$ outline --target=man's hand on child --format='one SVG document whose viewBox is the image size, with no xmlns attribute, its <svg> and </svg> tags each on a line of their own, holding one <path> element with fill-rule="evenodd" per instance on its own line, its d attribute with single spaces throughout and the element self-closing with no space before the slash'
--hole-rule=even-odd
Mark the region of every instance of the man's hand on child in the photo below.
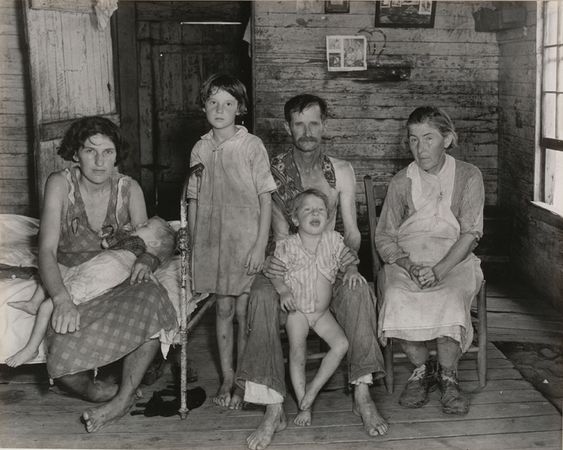
<svg viewBox="0 0 563 450">
<path fill-rule="evenodd" d="M 343 278 L 343 282 L 348 285 L 351 289 L 355 289 L 357 285 L 366 284 L 367 282 L 363 276 L 359 273 L 356 265 L 352 265 L 347 268 Z"/>
<path fill-rule="evenodd" d="M 266 258 L 264 265 L 263 272 L 266 277 L 270 279 L 275 278 L 283 278 L 287 270 L 286 266 L 284 264 L 281 260 L 274 256 L 270 256 Z"/>
<path fill-rule="evenodd" d="M 296 310 L 296 305 L 295 307 L 294 299 L 291 293 L 287 292 L 288 293 L 284 293 L 280 294 L 280 305 L 281 309 L 287 312 L 294 311 Z"/>
</svg>

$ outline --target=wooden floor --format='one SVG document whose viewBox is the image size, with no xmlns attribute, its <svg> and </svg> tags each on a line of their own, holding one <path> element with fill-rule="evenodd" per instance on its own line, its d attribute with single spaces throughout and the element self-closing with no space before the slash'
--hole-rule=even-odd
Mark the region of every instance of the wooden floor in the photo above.
<svg viewBox="0 0 563 450">
<path fill-rule="evenodd" d="M 351 412 L 351 397 L 342 390 L 321 393 L 314 407 L 313 426 L 305 428 L 296 427 L 291 421 L 296 409 L 291 397 L 285 401 L 290 423 L 286 431 L 276 435 L 270 448 L 321 449 L 529 449 L 534 448 L 561 449 L 561 416 L 554 406 L 529 384 L 493 344 L 489 344 L 488 361 L 488 384 L 482 391 L 478 391 L 476 365 L 473 354 L 468 356 L 460 363 L 460 376 L 462 388 L 470 393 L 471 403 L 470 413 L 462 418 L 441 413 L 438 392 L 432 393 L 430 403 L 418 410 L 403 409 L 397 402 L 399 394 L 409 375 L 407 363 L 395 363 L 397 389 L 390 396 L 380 382 L 371 389 L 378 407 L 390 424 L 390 432 L 384 437 L 370 438 L 364 433 L 360 419 Z M 230 411 L 217 408 L 208 400 L 202 407 L 193 410 L 184 422 L 177 417 L 159 417 L 129 416 L 95 434 L 85 434 L 78 414 L 90 405 L 82 401 L 49 392 L 42 366 L 37 367 L 38 376 L 32 374 L 29 367 L 19 371 L 12 371 L 2 368 L 3 381 L 0 385 L 0 447 L 55 448 L 128 448 L 245 449 L 245 438 L 261 421 L 262 409 Z M 489 316 L 491 341 L 529 334 L 534 339 L 561 339 L 561 327 L 556 328 L 557 317 L 540 311 L 533 314 L 527 313 L 527 304 L 521 295 L 510 296 L 510 291 L 495 285 L 489 285 Z M 205 319 L 191 335 L 189 355 L 200 376 L 190 387 L 202 386 L 210 397 L 218 387 L 213 326 Z M 164 389 L 173 378 L 167 370 L 165 376 L 152 386 L 142 389 L 146 399 L 155 391 Z"/>
</svg>

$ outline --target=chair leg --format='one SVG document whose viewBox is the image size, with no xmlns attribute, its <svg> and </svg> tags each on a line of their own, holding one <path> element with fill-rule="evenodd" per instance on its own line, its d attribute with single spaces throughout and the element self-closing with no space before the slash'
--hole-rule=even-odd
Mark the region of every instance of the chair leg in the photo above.
<svg viewBox="0 0 563 450">
<path fill-rule="evenodd" d="M 479 384 L 480 388 L 485 388 L 487 381 L 487 312 L 486 289 L 486 283 L 484 280 L 478 295 L 478 348 L 478 370 Z"/>
<path fill-rule="evenodd" d="M 394 378 L 393 355 L 393 341 L 390 337 L 384 350 L 384 354 L 385 376 L 385 383 L 388 393 L 393 393 L 394 389 Z"/>
</svg>

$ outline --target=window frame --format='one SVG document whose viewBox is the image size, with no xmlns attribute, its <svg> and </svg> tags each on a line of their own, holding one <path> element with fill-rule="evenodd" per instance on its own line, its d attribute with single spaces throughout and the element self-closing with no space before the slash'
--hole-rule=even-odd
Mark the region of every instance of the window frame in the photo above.
<svg viewBox="0 0 563 450">
<path fill-rule="evenodd" d="M 547 48 L 556 48 L 556 58 L 559 62 L 563 49 L 562 43 L 544 45 L 545 39 L 545 26 L 547 6 L 547 0 L 538 0 L 537 5 L 536 51 L 537 61 L 536 87 L 536 158 L 534 184 L 534 204 L 544 208 L 563 218 L 563 212 L 555 209 L 548 199 L 553 194 L 546 191 L 548 165 L 547 160 L 548 151 L 563 152 L 563 139 L 543 137 L 544 115 L 544 94 L 555 94 L 555 125 L 557 128 L 558 120 L 563 120 L 563 110 L 559 110 L 557 98 L 559 94 L 563 96 L 563 88 L 559 82 L 561 68 L 558 62 L 555 66 L 555 90 L 544 90 L 544 54 Z M 555 33 L 558 38 L 563 24 L 559 19 L 559 8 L 563 8 L 563 3 L 555 2 L 558 9 L 556 13 L 556 28 Z"/>
</svg>

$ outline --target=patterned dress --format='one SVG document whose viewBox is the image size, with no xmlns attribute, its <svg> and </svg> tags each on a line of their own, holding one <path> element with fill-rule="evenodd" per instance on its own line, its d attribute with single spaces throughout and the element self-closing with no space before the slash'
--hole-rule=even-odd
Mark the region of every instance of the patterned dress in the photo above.
<svg viewBox="0 0 563 450">
<path fill-rule="evenodd" d="M 169 330 L 175 327 L 177 322 L 174 309 L 164 288 L 152 282 L 137 284 L 132 286 L 125 282 L 110 291 L 87 303 L 77 306 L 80 316 L 80 330 L 72 333 L 58 335 L 51 328 L 47 335 L 47 368 L 52 379 L 104 366 L 120 359 L 137 348 L 162 330 Z M 92 230 L 89 224 L 76 175 L 78 168 L 72 168 L 62 171 L 68 183 L 68 200 L 63 214 L 58 253 L 58 262 L 67 266 L 74 266 L 88 260 L 102 251 L 100 233 Z M 117 173 L 111 178 L 111 195 L 102 230 L 106 232 L 114 232 L 129 224 L 129 192 L 130 178 Z"/>
</svg>

